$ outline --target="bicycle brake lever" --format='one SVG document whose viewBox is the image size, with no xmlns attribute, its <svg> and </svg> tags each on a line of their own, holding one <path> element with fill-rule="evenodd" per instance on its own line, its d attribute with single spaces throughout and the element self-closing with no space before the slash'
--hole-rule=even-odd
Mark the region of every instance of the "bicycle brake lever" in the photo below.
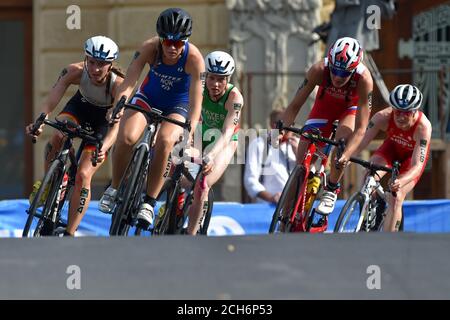
<svg viewBox="0 0 450 320">
<path fill-rule="evenodd" d="M 119 113 L 124 107 L 126 101 L 126 97 L 127 96 L 123 95 L 122 96 L 118 102 L 117 102 L 116 106 L 113 111 L 111 117 L 110 121 L 109 126 L 112 127 L 114 123 L 114 120 L 116 120 Z"/>
<path fill-rule="evenodd" d="M 43 124 L 46 117 L 46 115 L 45 113 L 41 113 L 38 118 L 33 125 L 31 132 L 33 134 L 37 131 L 42 124 Z M 34 136 L 32 138 L 32 143 L 35 144 L 37 140 L 37 138 L 38 137 Z"/>
</svg>

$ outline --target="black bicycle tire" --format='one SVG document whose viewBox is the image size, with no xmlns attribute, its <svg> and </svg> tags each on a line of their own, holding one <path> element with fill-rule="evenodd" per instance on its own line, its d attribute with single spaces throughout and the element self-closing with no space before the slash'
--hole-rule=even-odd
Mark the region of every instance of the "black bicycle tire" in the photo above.
<svg viewBox="0 0 450 320">
<path fill-rule="evenodd" d="M 181 188 L 179 184 L 173 183 L 171 186 L 172 190 L 170 191 L 172 192 L 167 194 L 166 209 L 165 213 L 168 218 L 167 230 L 165 234 L 169 234 L 171 235 L 179 233 L 179 228 L 180 218 L 177 216 L 178 200 Z"/>
<path fill-rule="evenodd" d="M 123 177 L 128 177 L 128 171 L 131 170 L 131 173 L 129 177 L 126 181 L 122 180 L 119 189 L 123 187 L 123 183 L 126 183 L 123 193 L 124 194 L 123 198 L 121 202 L 118 206 L 114 208 L 112 215 L 112 221 L 110 231 L 111 236 L 121 235 L 122 231 L 127 219 L 122 218 L 131 213 L 127 212 L 130 203 L 130 198 L 132 194 L 137 187 L 135 183 L 139 174 L 140 174 L 142 163 L 145 158 L 147 150 L 143 147 L 141 147 L 136 149 L 125 172 Z M 116 196 L 119 197 L 120 195 Z"/>
<path fill-rule="evenodd" d="M 63 198 L 59 200 L 56 213 L 55 222 L 48 220 L 50 219 L 37 221 L 38 223 L 33 236 L 55 236 L 55 229 L 60 225 L 61 219 L 61 213 L 69 193 L 71 194 L 72 191 L 68 181 L 67 182 L 64 192 Z M 46 208 L 43 212 L 43 217 L 48 217 L 48 209 L 52 210 L 57 198 L 59 189 L 63 181 L 64 174 L 68 174 L 68 170 L 66 167 L 65 171 L 55 178 L 55 182 L 51 184 L 51 191 L 50 191 L 46 201 Z M 46 223 L 50 224 L 44 229 L 47 230 L 47 234 L 40 233 L 45 224 Z M 67 224 L 64 226 L 67 227 Z"/>
<path fill-rule="evenodd" d="M 344 219 L 347 214 L 347 212 L 351 206 L 353 202 L 358 201 L 360 206 L 360 210 L 362 209 L 364 202 L 364 197 L 362 193 L 361 192 L 357 192 L 357 193 L 352 194 L 350 198 L 347 200 L 342 209 L 337 220 L 334 229 L 334 233 L 338 233 L 342 223 Z M 359 217 L 362 213 L 359 211 Z"/>
<path fill-rule="evenodd" d="M 297 191 L 293 194 L 296 194 L 299 188 L 294 185 L 294 179 L 297 179 L 299 185 L 301 180 L 300 177 L 304 180 L 305 171 L 304 167 L 300 165 L 296 165 L 289 177 L 283 190 L 272 217 L 271 223 L 269 229 L 269 233 L 274 233 L 278 222 L 281 218 L 280 213 L 282 209 L 285 205 L 286 199 L 289 193 L 289 191 L 292 187 L 296 187 Z M 290 232 L 291 226 L 292 225 L 288 224 L 283 232 Z M 291 217 L 291 212 L 288 216 Z M 296 200 L 295 198 L 293 202 Z M 295 206 L 295 204 L 292 205 Z"/>
<path fill-rule="evenodd" d="M 60 160 L 56 158 L 51 164 L 47 172 L 44 177 L 40 187 L 33 200 L 28 210 L 28 215 L 27 220 L 22 233 L 22 237 L 28 237 L 28 233 L 29 233 L 32 222 L 37 212 L 39 201 L 45 189 L 45 186 L 51 183 L 54 173 L 58 174 L 57 170 L 62 164 Z M 41 218 L 38 219 L 41 220 L 44 218 L 44 214 L 46 210 L 47 200 L 43 207 Z M 49 198 L 50 194 L 50 189 L 48 194 L 47 199 Z"/>
<path fill-rule="evenodd" d="M 133 211 L 138 210 L 141 200 L 141 195 L 144 188 L 143 183 L 144 185 L 146 173 L 143 173 L 145 164 L 146 154 L 146 149 L 140 147 L 140 150 L 145 150 L 143 159 L 137 158 L 139 162 L 137 167 L 138 169 L 133 172 L 132 181 L 131 179 L 130 183 L 133 187 L 128 195 L 129 199 L 129 203 L 127 207 L 127 213 L 126 218 L 121 220 L 119 228 L 119 236 L 127 236 L 133 222 Z M 141 151 L 138 155 L 140 157 L 141 155 Z"/>
</svg>

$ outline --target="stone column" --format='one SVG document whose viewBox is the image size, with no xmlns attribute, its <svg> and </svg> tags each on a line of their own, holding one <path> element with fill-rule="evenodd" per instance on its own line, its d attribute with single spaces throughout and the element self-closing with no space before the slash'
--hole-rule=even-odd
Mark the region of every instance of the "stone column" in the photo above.
<svg viewBox="0 0 450 320">
<path fill-rule="evenodd" d="M 280 106 L 286 106 L 292 98 L 301 82 L 307 69 L 320 58 L 319 44 L 309 45 L 312 38 L 312 29 L 320 23 L 320 14 L 321 0 L 245 0 L 227 0 L 226 5 L 230 11 L 230 37 L 232 54 L 236 61 L 236 68 L 239 76 L 254 72 L 261 73 L 257 75 L 253 75 L 251 81 L 251 92 L 248 92 L 248 83 L 242 88 L 246 98 L 246 117 L 245 122 L 250 126 L 259 126 L 266 127 L 266 120 L 271 110 Z"/>
</svg>

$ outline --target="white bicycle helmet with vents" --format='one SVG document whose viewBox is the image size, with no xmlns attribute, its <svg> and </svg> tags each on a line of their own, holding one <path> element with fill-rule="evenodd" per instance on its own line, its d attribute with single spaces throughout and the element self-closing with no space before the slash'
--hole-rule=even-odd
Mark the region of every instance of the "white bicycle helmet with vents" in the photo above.
<svg viewBox="0 0 450 320">
<path fill-rule="evenodd" d="M 214 51 L 210 53 L 205 57 L 205 63 L 206 71 L 212 74 L 224 76 L 230 76 L 234 73 L 235 69 L 235 64 L 234 60 L 231 55 L 225 52 L 221 51 Z"/>
<path fill-rule="evenodd" d="M 404 84 L 396 86 L 391 92 L 389 98 L 391 106 L 395 109 L 405 111 L 413 111 L 418 110 L 421 106 L 423 100 L 423 96 L 419 89 L 415 86 L 408 84 Z"/>
<path fill-rule="evenodd" d="M 117 45 L 114 41 L 107 37 L 103 36 L 95 36 L 88 39 L 85 43 L 84 49 L 86 55 L 95 59 L 103 61 L 111 62 L 117 59 L 119 55 L 119 49 Z"/>
</svg>

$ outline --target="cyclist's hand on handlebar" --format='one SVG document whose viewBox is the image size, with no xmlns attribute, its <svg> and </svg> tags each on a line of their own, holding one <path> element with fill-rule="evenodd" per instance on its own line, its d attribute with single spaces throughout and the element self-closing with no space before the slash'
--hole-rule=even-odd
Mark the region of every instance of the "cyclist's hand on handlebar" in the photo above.
<svg viewBox="0 0 450 320">
<path fill-rule="evenodd" d="M 99 149 L 97 155 L 97 163 L 101 163 L 106 159 L 107 153 L 108 150 L 103 147 Z M 95 152 L 97 151 L 93 151 L 92 154 L 93 158 L 95 156 Z"/>
<path fill-rule="evenodd" d="M 399 178 L 395 179 L 392 183 L 391 181 L 389 185 L 390 190 L 393 194 L 394 191 L 395 193 L 399 191 L 402 186 L 402 182 Z"/>
<path fill-rule="evenodd" d="M 348 167 L 349 162 L 349 158 L 347 157 L 345 153 L 344 153 L 339 157 L 341 158 L 335 158 L 335 165 L 336 169 L 344 169 L 347 165 Z"/>
<path fill-rule="evenodd" d="M 44 124 L 42 124 L 33 134 L 34 123 L 32 123 L 25 127 L 26 134 L 32 137 L 37 137 L 41 134 L 43 130 Z"/>
<path fill-rule="evenodd" d="M 36 127 L 36 123 L 37 121 L 38 123 L 39 119 L 35 122 L 30 124 L 29 125 L 25 127 L 26 134 L 32 137 L 34 141 L 33 141 L 34 143 L 36 139 L 42 132 L 45 124 L 43 123 L 38 127 Z M 45 115 L 45 119 L 47 119 L 49 115 Z"/>
<path fill-rule="evenodd" d="M 107 113 L 106 115 L 106 119 L 110 125 L 113 125 L 119 122 L 124 113 L 124 108 L 123 108 L 116 114 L 114 118 L 112 118 L 114 110 L 114 108 L 110 108 Z"/>
<path fill-rule="evenodd" d="M 114 108 L 110 108 L 107 113 L 106 118 L 106 119 L 111 127 L 112 126 L 120 121 L 120 118 L 123 116 L 124 112 L 124 107 L 127 99 L 126 95 L 122 95 L 122 96 Z"/>
<path fill-rule="evenodd" d="M 203 156 L 203 173 L 205 176 L 210 174 L 213 170 L 214 166 L 214 162 L 209 156 L 205 156 L 204 158 Z"/>
</svg>

